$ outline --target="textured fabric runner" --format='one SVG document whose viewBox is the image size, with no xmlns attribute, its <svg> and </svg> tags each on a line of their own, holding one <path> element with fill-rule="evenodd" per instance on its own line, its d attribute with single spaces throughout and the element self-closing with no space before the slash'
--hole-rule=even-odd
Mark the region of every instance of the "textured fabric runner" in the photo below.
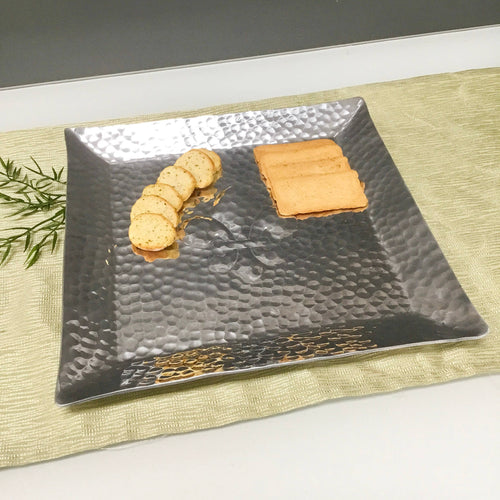
<svg viewBox="0 0 500 500">
<path fill-rule="evenodd" d="M 131 122 L 312 104 L 357 96 L 365 99 L 376 126 L 439 244 L 467 294 L 490 327 L 489 335 L 479 340 L 408 348 L 234 376 L 118 396 L 64 409 L 55 405 L 54 396 L 60 346 L 62 299 L 62 246 L 53 255 L 47 254 L 31 269 L 23 270 L 24 255 L 18 254 L 0 269 L 0 466 L 11 466 L 40 461 L 122 442 L 219 426 L 241 420 L 263 417 L 334 398 L 364 395 L 500 371 L 500 326 L 499 303 L 500 277 L 500 170 L 499 166 L 500 124 L 500 68 L 431 76 L 211 108 L 189 112 L 147 116 L 113 122 Z M 31 155 L 45 168 L 66 166 L 63 126 L 0 133 L 0 156 L 29 166 Z M 13 223 L 5 219 L 6 209 L 0 205 L 0 229 Z"/>
</svg>

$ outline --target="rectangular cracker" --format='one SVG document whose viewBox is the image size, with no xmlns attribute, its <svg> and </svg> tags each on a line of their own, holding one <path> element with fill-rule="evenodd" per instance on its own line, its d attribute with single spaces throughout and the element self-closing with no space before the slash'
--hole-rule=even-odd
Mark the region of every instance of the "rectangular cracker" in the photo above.
<svg viewBox="0 0 500 500">
<path fill-rule="evenodd" d="M 349 170 L 343 172 L 313 175 L 289 178 L 278 178 L 273 181 L 272 192 L 279 213 L 284 216 L 334 210 L 353 209 L 366 207 L 368 203 L 356 171 Z"/>
<path fill-rule="evenodd" d="M 334 159 L 321 159 L 317 160 L 275 165 L 268 166 L 266 170 L 267 178 L 272 185 L 274 179 L 286 177 L 296 177 L 306 175 L 312 175 L 337 172 L 350 170 L 350 166 L 346 157 L 342 156 Z"/>
<path fill-rule="evenodd" d="M 254 148 L 254 153 L 255 159 L 264 177 L 267 177 L 267 168 L 276 165 L 328 159 L 333 159 L 343 156 L 342 149 L 333 141 L 329 139 L 321 139 L 319 140 L 307 141 L 295 143 L 258 146 Z"/>
<path fill-rule="evenodd" d="M 313 149 L 319 146 L 329 145 L 336 144 L 333 140 L 329 139 L 314 139 L 314 140 L 295 142 L 290 143 L 272 144 L 268 144 L 257 146 L 254 149 L 255 156 L 257 161 L 259 156 L 263 155 L 270 152 L 293 152 L 305 149 Z"/>
</svg>

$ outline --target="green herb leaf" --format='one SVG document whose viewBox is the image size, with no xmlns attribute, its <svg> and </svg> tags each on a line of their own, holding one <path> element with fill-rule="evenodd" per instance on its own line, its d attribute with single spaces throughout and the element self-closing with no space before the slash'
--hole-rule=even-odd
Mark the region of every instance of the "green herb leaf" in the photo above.
<svg viewBox="0 0 500 500">
<path fill-rule="evenodd" d="M 40 257 L 41 253 L 40 247 L 36 244 L 31 250 L 28 255 L 25 261 L 26 267 L 26 268 L 30 268 Z"/>
<path fill-rule="evenodd" d="M 6 262 L 9 257 L 18 246 L 27 254 L 25 264 L 27 268 L 33 266 L 39 259 L 46 246 L 54 253 L 59 237 L 59 232 L 63 230 L 65 223 L 65 209 L 66 199 L 64 189 L 60 191 L 66 183 L 61 180 L 64 168 L 58 171 L 51 166 L 51 174 L 46 174 L 36 160 L 32 158 L 34 167 L 17 167 L 12 160 L 5 160 L 0 157 L 0 203 L 12 209 L 6 216 L 19 216 L 24 220 L 38 213 L 46 214 L 44 219 L 30 226 L 26 225 L 9 228 L 10 236 L 0 238 L 0 266 Z"/>
<path fill-rule="evenodd" d="M 26 252 L 28 249 L 30 245 L 31 241 L 31 232 L 28 232 L 26 236 L 24 248 L 24 252 Z"/>
<path fill-rule="evenodd" d="M 11 251 L 11 244 L 7 244 L 3 249 L 3 253 L 2 256 L 0 260 L 0 265 L 1 265 L 5 262 Z"/>
<path fill-rule="evenodd" d="M 51 253 L 53 253 L 57 243 L 58 239 L 58 233 L 56 232 L 54 233 L 53 233 L 51 249 Z"/>
</svg>

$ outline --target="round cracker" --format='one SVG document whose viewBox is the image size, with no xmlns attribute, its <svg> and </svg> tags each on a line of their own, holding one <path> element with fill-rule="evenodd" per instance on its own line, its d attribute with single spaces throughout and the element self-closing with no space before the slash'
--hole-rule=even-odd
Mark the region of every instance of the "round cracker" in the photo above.
<svg viewBox="0 0 500 500">
<path fill-rule="evenodd" d="M 161 197 L 154 195 L 143 195 L 136 201 L 132 207 L 130 216 L 132 220 L 141 214 L 148 213 L 159 214 L 163 216 L 175 227 L 179 224 L 179 216 L 174 207 Z"/>
<path fill-rule="evenodd" d="M 163 216 L 159 214 L 147 213 L 143 213 L 136 216 L 132 221 L 129 228 L 129 238 L 132 244 L 143 250 L 150 251 L 159 251 L 170 246 L 174 243 L 176 236 L 176 231 L 172 224 Z"/>
<path fill-rule="evenodd" d="M 205 148 L 200 148 L 200 151 L 204 152 L 206 155 L 210 157 L 215 167 L 216 171 L 216 172 L 221 173 L 222 169 L 222 164 L 221 159 L 219 155 L 213 151 Z"/>
<path fill-rule="evenodd" d="M 185 169 L 179 166 L 168 166 L 163 169 L 158 178 L 157 183 L 167 184 L 173 187 L 179 194 L 183 200 L 187 200 L 193 192 L 196 186 L 196 181 L 192 174 Z"/>
<path fill-rule="evenodd" d="M 170 185 L 162 183 L 157 183 L 155 184 L 151 184 L 147 186 L 143 189 L 142 195 L 155 195 L 160 197 L 164 199 L 178 211 L 180 210 L 183 204 L 183 200 L 179 193 Z"/>
<path fill-rule="evenodd" d="M 180 156 L 175 163 L 176 166 L 180 166 L 190 172 L 196 180 L 196 187 L 201 188 L 207 187 L 214 182 L 216 174 L 216 169 L 210 157 L 205 153 L 199 149 L 192 149 Z"/>
</svg>

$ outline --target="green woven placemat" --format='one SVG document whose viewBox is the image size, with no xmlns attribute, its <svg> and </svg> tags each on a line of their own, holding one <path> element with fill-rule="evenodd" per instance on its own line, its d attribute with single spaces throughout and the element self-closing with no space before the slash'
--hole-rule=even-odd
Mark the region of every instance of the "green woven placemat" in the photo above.
<svg viewBox="0 0 500 500">
<path fill-rule="evenodd" d="M 47 254 L 30 270 L 23 270 L 23 256 L 17 256 L 0 269 L 0 466 L 11 466 L 44 460 L 122 442 L 219 426 L 241 420 L 267 416 L 333 398 L 362 395 L 500 371 L 500 327 L 499 308 L 500 270 L 499 196 L 500 190 L 499 148 L 500 112 L 500 70 L 496 68 L 424 77 L 211 108 L 190 112 L 164 114 L 117 121 L 130 122 L 212 113 L 221 113 L 311 104 L 356 96 L 364 97 L 377 127 L 431 229 L 467 294 L 490 327 L 490 333 L 481 340 L 410 348 L 272 370 L 115 397 L 74 407 L 60 408 L 53 403 L 60 345 L 62 293 L 62 248 L 54 255 Z M 45 168 L 65 166 L 66 158 L 63 130 L 63 126 L 0 133 L 0 156 L 28 165 L 32 155 Z M 2 216 L 5 208 L 0 208 L 0 228 L 9 224 Z"/>
</svg>

